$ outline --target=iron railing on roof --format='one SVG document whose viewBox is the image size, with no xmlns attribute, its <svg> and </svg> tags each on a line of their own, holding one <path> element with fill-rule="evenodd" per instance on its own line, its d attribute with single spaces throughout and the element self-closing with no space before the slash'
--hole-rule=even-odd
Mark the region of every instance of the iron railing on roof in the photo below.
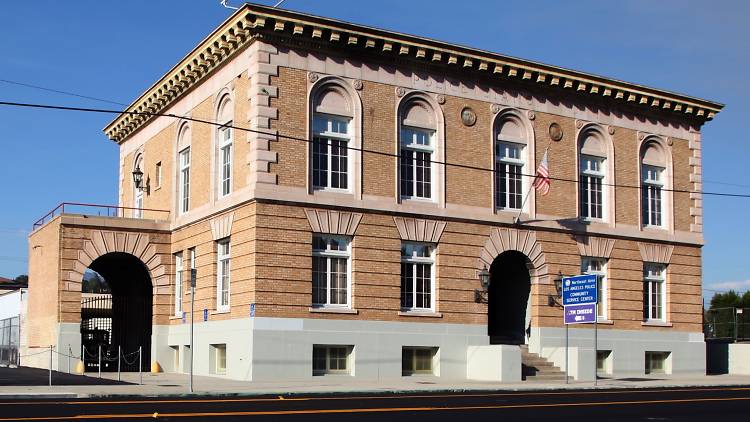
<svg viewBox="0 0 750 422">
<path fill-rule="evenodd" d="M 148 213 L 148 219 L 157 220 L 168 220 L 170 211 L 166 210 L 145 208 L 139 208 L 109 205 L 93 204 L 69 202 L 63 202 L 39 219 L 33 224 L 32 231 L 42 226 L 53 219 L 58 215 L 66 213 L 95 216 L 135 218 L 146 218 Z"/>
</svg>

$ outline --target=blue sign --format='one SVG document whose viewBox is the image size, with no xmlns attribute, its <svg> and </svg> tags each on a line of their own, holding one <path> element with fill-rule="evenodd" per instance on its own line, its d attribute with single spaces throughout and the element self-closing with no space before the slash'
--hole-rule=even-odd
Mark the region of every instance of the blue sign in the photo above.
<svg viewBox="0 0 750 422">
<path fill-rule="evenodd" d="M 251 303 L 250 306 L 250 316 L 252 319 L 255 315 L 255 303 Z"/>
<path fill-rule="evenodd" d="M 204 307 L 203 314 L 203 318 L 204 322 L 208 320 L 208 309 L 205 309 Z"/>
<path fill-rule="evenodd" d="M 592 274 L 564 277 L 562 281 L 562 297 L 564 306 L 572 305 L 591 304 L 597 303 L 597 276 Z"/>
<path fill-rule="evenodd" d="M 569 305 L 564 307 L 564 320 L 565 324 L 571 324 L 594 323 L 596 320 L 596 303 L 588 303 L 590 304 L 576 305 Z"/>
<path fill-rule="evenodd" d="M 185 323 L 186 321 L 186 312 L 183 311 L 182 314 L 182 322 Z"/>
</svg>

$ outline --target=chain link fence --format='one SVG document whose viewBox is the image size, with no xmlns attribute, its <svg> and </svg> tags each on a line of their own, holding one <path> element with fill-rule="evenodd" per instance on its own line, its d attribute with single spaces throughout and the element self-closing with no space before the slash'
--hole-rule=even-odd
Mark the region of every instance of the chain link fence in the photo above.
<svg viewBox="0 0 750 422">
<path fill-rule="evenodd" d="M 750 341 L 750 308 L 740 308 L 729 307 L 725 308 L 715 308 L 707 310 L 704 317 L 704 334 L 706 339 L 742 342 Z"/>
</svg>

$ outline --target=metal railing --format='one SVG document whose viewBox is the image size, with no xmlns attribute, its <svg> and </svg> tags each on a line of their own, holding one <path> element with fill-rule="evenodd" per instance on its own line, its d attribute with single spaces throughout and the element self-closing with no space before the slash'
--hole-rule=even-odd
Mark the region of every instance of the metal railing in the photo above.
<svg viewBox="0 0 750 422">
<path fill-rule="evenodd" d="M 160 217 L 156 220 L 167 220 L 170 212 L 167 210 L 144 208 L 125 207 L 121 206 L 67 202 L 63 202 L 39 219 L 33 224 L 32 231 L 42 226 L 53 219 L 57 216 L 66 213 L 96 216 L 117 217 L 143 218 L 144 212 L 155 213 Z"/>
<path fill-rule="evenodd" d="M 704 317 L 704 335 L 706 339 L 722 340 L 726 340 L 739 342 L 750 341 L 750 308 L 744 308 L 727 307 L 723 308 L 714 308 L 706 311 Z"/>
</svg>

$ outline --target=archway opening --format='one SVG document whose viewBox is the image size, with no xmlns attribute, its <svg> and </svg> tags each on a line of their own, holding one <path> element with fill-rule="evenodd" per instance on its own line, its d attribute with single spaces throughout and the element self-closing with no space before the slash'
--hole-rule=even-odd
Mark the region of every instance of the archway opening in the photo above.
<svg viewBox="0 0 750 422">
<path fill-rule="evenodd" d="M 488 333 L 491 344 L 524 344 L 527 327 L 527 306 L 531 287 L 529 270 L 528 266 L 530 262 L 527 256 L 517 251 L 506 251 L 497 256 L 490 267 L 490 285 L 488 289 Z"/>
<path fill-rule="evenodd" d="M 149 370 L 150 360 L 152 323 L 152 283 L 146 266 L 136 257 L 126 253 L 115 252 L 105 254 L 93 261 L 84 277 L 82 292 L 81 315 L 81 330 L 82 346 L 85 350 L 87 370 L 99 370 L 99 353 L 101 349 L 101 371 L 116 371 L 119 352 L 121 371 L 138 371 L 140 361 L 142 370 Z M 139 350 L 143 354 L 139 360 Z"/>
</svg>

